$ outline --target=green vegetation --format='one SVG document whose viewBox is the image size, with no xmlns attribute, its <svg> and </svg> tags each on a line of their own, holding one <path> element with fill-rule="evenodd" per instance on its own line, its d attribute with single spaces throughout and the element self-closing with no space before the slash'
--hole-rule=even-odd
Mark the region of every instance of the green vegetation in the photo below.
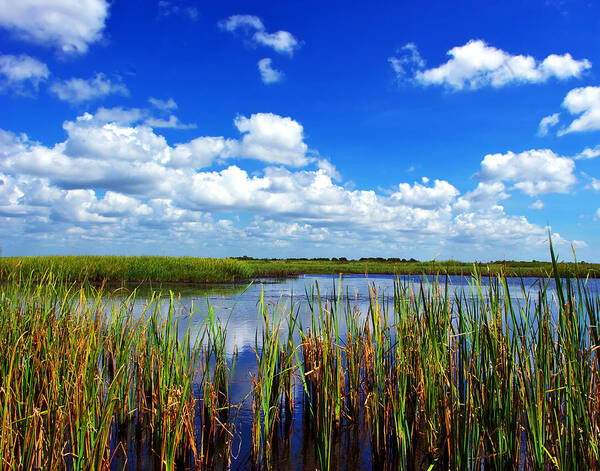
<svg viewBox="0 0 600 471">
<path fill-rule="evenodd" d="M 424 274 L 433 275 L 441 274 L 471 276 L 475 268 L 483 276 L 490 276 L 500 275 L 520 277 L 549 277 L 552 273 L 552 264 L 548 262 L 497 261 L 486 263 L 476 263 L 460 262 L 452 260 L 446 261 L 426 261 L 374 258 L 363 258 L 358 260 L 334 259 L 251 259 L 245 257 L 238 259 L 247 263 L 254 277 L 286 277 L 304 274 L 366 274 L 420 275 Z M 558 263 L 561 274 L 573 277 L 600 277 L 600 264 L 580 263 Z"/>
<path fill-rule="evenodd" d="M 13 272 L 20 271 L 23 276 L 41 280 L 49 270 L 66 281 L 86 281 L 97 283 L 105 281 L 118 282 L 124 281 L 137 282 L 147 281 L 181 283 L 227 283 L 251 279 L 253 274 L 246 263 L 231 259 L 219 259 L 184 257 L 139 256 L 132 257 L 116 256 L 51 256 L 47 257 L 8 257 L 0 258 L 0 278 L 5 279 Z"/>
<path fill-rule="evenodd" d="M 20 271 L 22 276 L 40 279 L 49 271 L 69 281 L 88 281 L 93 283 L 116 282 L 212 283 L 225 283 L 242 282 L 261 277 L 276 277 L 280 278 L 308 274 L 382 274 L 403 275 L 442 274 L 470 276 L 475 268 L 482 276 L 500 275 L 522 277 L 549 277 L 552 272 L 552 264 L 547 262 L 498 261 L 487 263 L 473 263 L 450 261 L 420 261 L 391 258 L 363 258 L 358 260 L 336 259 L 254 259 L 247 257 L 232 259 L 216 259 L 183 257 L 134 256 L 51 256 L 47 257 L 0 257 L 0 279 L 7 279 L 14 271 Z M 574 277 L 600 277 L 600 264 L 578 263 L 559 263 L 559 269 L 562 274 Z"/>
<path fill-rule="evenodd" d="M 315 444 L 306 448 L 322 471 L 344 466 L 339 444 L 349 442 L 356 431 L 368 432 L 373 468 L 398 469 L 598 469 L 600 465 L 600 346 L 600 294 L 588 288 L 584 279 L 560 278 L 553 252 L 553 278 L 542 279 L 533 295 L 522 282 L 519 305 L 512 300 L 507 277 L 499 276 L 485 285 L 478 273 L 473 275 L 471 289 L 452 294 L 447 283 L 396 284 L 393 293 L 384 293 L 371 286 L 368 311 L 361 313 L 341 284 L 329 297 L 322 297 L 317 284 L 306 293 L 309 325 L 302 325 L 297 305 L 259 299 L 258 308 L 263 327 L 256 335 L 256 372 L 248 386 L 252 416 L 251 435 L 238 438 L 251 441 L 250 463 L 254 469 L 270 469 L 280 462 L 277 453 L 289 453 L 290 419 L 300 415 L 305 431 L 302 438 Z M 142 317 L 133 317 L 131 309 L 136 293 L 107 312 L 102 302 L 103 288 L 66 284 L 49 273 L 36 283 L 13 275 L 0 289 L 0 453 L 3 469 L 109 469 L 114 460 L 125 460 L 128 453 L 141 447 L 156 462 L 155 469 L 208 468 L 235 460 L 238 455 L 233 446 L 236 405 L 230 403 L 237 352 L 226 352 L 227 327 L 209 306 L 199 327 L 191 328 L 173 295 L 164 298 L 154 295 Z M 294 399 L 294 382 L 303 398 L 300 407 Z"/>
<path fill-rule="evenodd" d="M 224 357 L 223 327 L 214 320 L 196 334 L 185 324 L 173 294 L 164 299 L 155 294 L 141 318 L 133 318 L 132 311 L 135 294 L 106 313 L 102 300 L 103 291 L 87 286 L 68 286 L 49 273 L 37 283 L 11 278 L 0 289 L 0 453 L 3 469 L 45 469 L 108 470 L 114 458 L 126 461 L 126 452 L 143 447 L 156 463 L 157 469 L 172 469 L 185 458 L 199 466 L 211 464 L 224 445 L 227 455 L 232 425 L 224 415 L 213 412 L 222 410 L 223 393 L 229 386 L 228 366 L 219 360 Z M 168 314 L 161 314 L 161 305 L 168 302 Z"/>
<path fill-rule="evenodd" d="M 318 289 L 308 294 L 311 325 L 301 329 L 300 355 L 296 366 L 305 396 L 305 421 L 311 425 L 319 469 L 337 469 L 343 465 L 337 452 L 355 426 L 369 430 L 373 467 L 379 469 L 598 469 L 600 465 L 600 373 L 598 315 L 600 311 L 599 293 L 587 289 L 584 280 L 561 280 L 556 271 L 553 279 L 540 280 L 540 292 L 532 295 L 521 285 L 522 304 L 512 304 L 506 277 L 498 277 L 486 287 L 476 275 L 470 291 L 450 295 L 448 284 L 423 284 L 417 289 L 397 283 L 393 294 L 380 293 L 373 285 L 367 315 L 358 313 L 347 296 L 342 298 L 339 293 L 322 300 Z M 346 339 L 339 335 L 339 324 L 344 317 L 347 325 Z M 556 283 L 556 292 L 551 295 L 550 282 Z"/>
</svg>

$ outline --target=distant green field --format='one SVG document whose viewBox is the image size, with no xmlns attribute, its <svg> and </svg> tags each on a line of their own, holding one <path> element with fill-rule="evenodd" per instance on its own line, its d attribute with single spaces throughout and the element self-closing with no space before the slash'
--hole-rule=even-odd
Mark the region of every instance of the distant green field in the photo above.
<svg viewBox="0 0 600 471">
<path fill-rule="evenodd" d="M 23 276 L 39 279 L 50 270 L 56 275 L 70 281 L 81 281 L 86 280 L 91 282 L 112 281 L 131 281 L 136 282 L 149 281 L 211 283 L 224 283 L 248 280 L 252 278 L 253 274 L 249 266 L 244 262 L 232 259 L 220 259 L 185 257 L 135 256 L 130 257 L 118 256 L 52 256 L 48 257 L 10 257 L 0 258 L 0 277 L 4 279 L 17 270 Z"/>
<path fill-rule="evenodd" d="M 373 258 L 356 260 L 336 259 L 254 259 L 246 257 L 235 259 L 219 259 L 184 257 L 138 256 L 51 256 L 47 257 L 0 257 L 0 279 L 7 279 L 11 273 L 18 272 L 23 276 L 38 279 L 50 270 L 69 281 L 112 282 L 143 282 L 147 281 L 185 283 L 226 283 L 247 281 L 258 277 L 286 277 L 309 273 L 314 274 L 428 274 L 471 275 L 475 269 L 482 275 L 493 275 L 547 277 L 552 273 L 551 263 L 534 261 L 530 262 L 508 261 L 485 263 L 474 263 L 451 261 L 425 261 Z M 600 264 L 578 263 L 560 263 L 559 267 L 562 274 L 577 277 L 600 277 Z"/>
</svg>

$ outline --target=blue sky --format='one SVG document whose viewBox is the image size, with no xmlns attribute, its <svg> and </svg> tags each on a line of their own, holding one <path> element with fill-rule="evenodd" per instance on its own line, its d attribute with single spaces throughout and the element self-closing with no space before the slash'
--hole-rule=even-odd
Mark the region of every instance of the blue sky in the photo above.
<svg viewBox="0 0 600 471">
<path fill-rule="evenodd" d="M 571 258 L 571 245 L 581 260 L 600 262 L 600 79 L 600 4 L 589 1 L 464 2 L 236 2 L 60 0 L 0 0 L 0 243 L 4 255 L 69 254 L 158 254 L 203 256 L 332 257 L 380 256 L 473 260 L 548 259 L 547 234 L 549 226 L 562 257 Z"/>
</svg>

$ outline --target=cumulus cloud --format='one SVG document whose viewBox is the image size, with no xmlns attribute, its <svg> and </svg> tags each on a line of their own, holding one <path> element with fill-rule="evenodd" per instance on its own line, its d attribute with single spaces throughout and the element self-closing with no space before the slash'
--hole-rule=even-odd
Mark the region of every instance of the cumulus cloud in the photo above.
<svg viewBox="0 0 600 471">
<path fill-rule="evenodd" d="M 103 109 L 94 115 L 88 113 L 64 124 L 67 140 L 48 146 L 7 131 L 0 132 L 0 223 L 0 235 L 6 236 L 8 226 L 12 234 L 32 238 L 45 234 L 71 240 L 144 241 L 158 239 L 177 244 L 206 240 L 246 247 L 251 243 L 270 247 L 283 247 L 294 242 L 339 248 L 350 247 L 381 251 L 417 245 L 440 248 L 443 244 L 463 244 L 484 248 L 499 244 L 536 244 L 545 237 L 545 229 L 520 216 L 510 216 L 498 202 L 508 196 L 501 180 L 481 181 L 474 190 L 461 196 L 457 188 L 447 181 L 423 178 L 420 182 L 398 184 L 386 192 L 351 188 L 335 181 L 341 178 L 329 160 L 312 156 L 304 140 L 302 125 L 291 118 L 265 113 L 237 117 L 234 122 L 241 135 L 236 138 L 203 136 L 173 145 L 139 119 L 133 122 L 125 109 Z M 250 173 L 237 165 L 226 164 L 233 157 L 249 158 L 275 165 Z M 120 122 L 103 120 L 111 116 L 119 118 Z M 251 221 L 246 218 L 236 219 L 239 214 L 250 215 Z M 206 168 L 218 162 L 220 167 Z"/>
<path fill-rule="evenodd" d="M 543 209 L 545 205 L 544 204 L 541 200 L 536 200 L 536 201 L 532 203 L 528 206 L 530 209 L 539 210 Z"/>
<path fill-rule="evenodd" d="M 535 196 L 547 193 L 567 193 L 576 181 L 573 171 L 575 166 L 573 159 L 559 156 L 549 149 L 529 150 L 516 154 L 510 150 L 504 154 L 487 154 L 481 163 L 481 168 L 477 176 L 481 180 L 491 182 L 495 181 L 514 182 L 513 188 L 531 196 Z"/>
<path fill-rule="evenodd" d="M 244 135 L 240 143 L 236 145 L 237 153 L 234 149 L 231 154 L 237 154 L 242 157 L 255 159 L 270 163 L 288 165 L 296 167 L 303 166 L 314 160 L 307 155 L 308 148 L 303 139 L 303 128 L 301 124 L 289 117 L 283 117 L 270 113 L 257 113 L 249 117 L 239 116 L 234 121 L 236 127 Z"/>
<path fill-rule="evenodd" d="M 553 78 L 561 80 L 579 76 L 592 65 L 588 59 L 576 60 L 568 53 L 562 55 L 552 54 L 540 61 L 531 56 L 514 55 L 497 48 L 490 46 L 481 40 L 470 40 L 467 44 L 450 49 L 447 54 L 451 57 L 447 62 L 435 68 L 425 69 L 424 64 L 413 43 L 406 45 L 403 51 L 404 55 L 388 59 L 399 80 L 411 78 L 421 85 L 442 85 L 454 90 L 475 89 L 489 86 L 497 88 L 511 84 L 524 83 L 541 83 Z"/>
<path fill-rule="evenodd" d="M 49 70 L 46 64 L 36 59 L 24 54 L 20 55 L 0 55 L 0 90 L 3 88 L 11 88 L 21 92 L 25 84 L 32 85 L 36 90 L 40 82 L 46 80 L 50 74 Z"/>
<path fill-rule="evenodd" d="M 463 211 L 467 211 L 479 209 L 492 208 L 499 208 L 498 203 L 502 200 L 509 198 L 511 196 L 506 191 L 505 185 L 501 182 L 495 181 L 493 182 L 479 182 L 475 189 L 458 198 L 455 207 Z"/>
<path fill-rule="evenodd" d="M 412 185 L 405 183 L 399 184 L 396 191 L 391 194 L 391 200 L 410 206 L 420 208 L 439 208 L 448 206 L 458 196 L 459 192 L 454 186 L 445 181 L 435 179 L 433 187 L 423 185 L 416 182 Z M 424 183 L 428 182 L 427 178 Z"/>
<path fill-rule="evenodd" d="M 299 42 L 290 32 L 282 30 L 271 33 L 267 32 L 263 23 L 259 17 L 252 15 L 231 15 L 228 19 L 220 21 L 218 24 L 221 29 L 230 32 L 235 32 L 240 30 L 250 37 L 251 41 L 255 44 L 270 47 L 275 51 L 282 54 L 292 55 L 300 46 Z"/>
<path fill-rule="evenodd" d="M 537 134 L 542 137 L 547 135 L 550 128 L 551 128 L 558 124 L 559 120 L 559 113 L 555 113 L 545 117 L 540 121 Z"/>
<path fill-rule="evenodd" d="M 592 159 L 596 157 L 600 156 L 600 145 L 598 145 L 593 148 L 586 148 L 581 152 L 575 155 L 573 159 L 580 160 L 585 160 Z"/>
<path fill-rule="evenodd" d="M 578 115 L 580 116 L 570 123 L 568 127 L 561 129 L 558 133 L 559 136 L 570 133 L 577 132 L 600 130 L 600 87 L 596 86 L 588 86 L 574 89 L 568 92 L 561 105 L 573 115 Z"/>
<path fill-rule="evenodd" d="M 109 4 L 106 0 L 62 0 L 58 2 L 43 0 L 0 0 L 0 26 L 12 31 L 17 38 L 34 43 L 56 47 L 63 53 L 85 53 L 90 45 L 100 39 L 108 16 Z"/>
<path fill-rule="evenodd" d="M 600 209 L 599 207 L 594 216 L 595 221 L 596 220 L 600 220 Z"/>
<path fill-rule="evenodd" d="M 127 96 L 129 93 L 128 89 L 121 83 L 112 81 L 102 73 L 98 73 L 95 77 L 88 79 L 74 78 L 62 81 L 57 81 L 50 86 L 50 91 L 54 93 L 60 100 L 67 101 L 71 103 L 78 103 L 100 99 L 112 94 L 115 94 Z"/>
<path fill-rule="evenodd" d="M 272 59 L 268 58 L 262 58 L 258 63 L 258 67 L 262 80 L 265 84 L 269 84 L 278 82 L 282 80 L 284 75 L 282 72 L 277 70 L 272 67 Z"/>
</svg>

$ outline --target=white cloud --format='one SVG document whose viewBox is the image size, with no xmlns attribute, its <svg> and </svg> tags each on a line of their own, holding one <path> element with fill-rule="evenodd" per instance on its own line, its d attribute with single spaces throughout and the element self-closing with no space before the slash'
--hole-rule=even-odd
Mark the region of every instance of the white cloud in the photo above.
<svg viewBox="0 0 600 471">
<path fill-rule="evenodd" d="M 481 163 L 481 170 L 476 176 L 483 181 L 499 181 L 514 182 L 514 188 L 528 195 L 533 196 L 548 193 L 567 193 L 576 181 L 573 171 L 575 165 L 572 159 L 559 156 L 548 149 L 530 150 L 516 154 L 510 151 L 504 154 L 487 154 Z"/>
<path fill-rule="evenodd" d="M 189 129 L 193 129 L 197 127 L 197 125 L 192 123 L 188 124 L 182 123 L 175 115 L 170 115 L 168 119 L 152 118 L 148 118 L 145 122 L 145 124 L 151 127 L 156 128 L 165 128 L 180 129 L 184 130 Z"/>
<path fill-rule="evenodd" d="M 111 94 L 128 95 L 128 89 L 121 83 L 114 83 L 103 74 L 98 72 L 95 77 L 88 79 L 75 78 L 53 83 L 49 88 L 59 99 L 73 103 L 79 103 L 103 98 Z"/>
<path fill-rule="evenodd" d="M 284 74 L 280 71 L 277 70 L 272 67 L 272 60 L 269 58 L 262 58 L 258 63 L 258 67 L 262 80 L 265 84 L 269 84 L 278 82 L 282 80 Z"/>
<path fill-rule="evenodd" d="M 555 113 L 545 117 L 540 121 L 537 134 L 542 137 L 547 135 L 550 128 L 558 124 L 559 120 L 559 113 Z"/>
<path fill-rule="evenodd" d="M 459 193 L 457 189 L 446 181 L 441 181 L 436 179 L 432 188 L 415 182 L 412 186 L 406 183 L 399 184 L 397 190 L 390 195 L 391 201 L 397 201 L 402 204 L 419 208 L 436 208 L 445 207 L 455 200 Z M 424 183 L 428 183 L 427 179 Z"/>
<path fill-rule="evenodd" d="M 37 0 L 0 0 L 0 26 L 10 30 L 20 39 L 43 45 L 48 45 L 56 47 L 64 53 L 85 53 L 90 45 L 100 39 L 108 15 L 109 3 L 104 0 L 61 0 L 57 1 Z"/>
<path fill-rule="evenodd" d="M 324 174 L 330 177 L 334 180 L 341 180 L 341 176 L 334 165 L 328 160 L 324 159 L 319 159 L 317 162 L 317 166 L 320 170 L 324 172 Z"/>
<path fill-rule="evenodd" d="M 545 205 L 544 204 L 541 200 L 536 200 L 536 201 L 532 203 L 528 206 L 530 209 L 539 210 L 543 209 Z"/>
<path fill-rule="evenodd" d="M 299 41 L 289 32 L 281 30 L 273 33 L 267 32 L 263 23 L 259 17 L 252 15 L 232 15 L 226 20 L 221 20 L 218 24 L 221 29 L 230 32 L 234 32 L 242 29 L 246 34 L 250 34 L 254 29 L 251 39 L 254 43 L 269 47 L 279 53 L 286 54 L 291 56 L 300 45 Z"/>
<path fill-rule="evenodd" d="M 219 22 L 219 27 L 224 30 L 231 32 L 233 32 L 241 28 L 249 28 L 257 30 L 264 30 L 264 26 L 261 19 L 259 17 L 252 15 L 232 15 L 226 20 Z"/>
<path fill-rule="evenodd" d="M 560 136 L 568 133 L 577 132 L 600 130 L 600 87 L 589 86 L 574 89 L 568 92 L 561 105 L 572 114 L 579 114 L 580 116 L 570 123 L 568 127 L 559 131 L 558 134 Z"/>
<path fill-rule="evenodd" d="M 591 181 L 586 187 L 587 189 L 591 189 L 596 191 L 600 191 L 600 179 L 599 179 L 592 177 Z"/>
<path fill-rule="evenodd" d="M 100 107 L 93 116 L 93 120 L 98 123 L 108 123 L 110 122 L 125 125 L 136 123 L 148 116 L 148 112 L 144 109 L 136 108 L 125 109 L 121 107 L 106 108 Z"/>
<path fill-rule="evenodd" d="M 483 40 L 470 40 L 467 44 L 450 49 L 447 54 L 451 57 L 447 62 L 435 68 L 425 69 L 413 44 L 414 51 L 408 49 L 412 56 L 401 58 L 393 57 L 388 59 L 397 75 L 398 79 L 404 79 L 407 75 L 404 66 L 408 64 L 415 68 L 413 75 L 415 81 L 423 85 L 442 85 L 455 90 L 476 89 L 488 86 L 499 87 L 516 83 L 537 83 L 544 82 L 553 77 L 560 80 L 581 76 L 583 72 L 592 66 L 588 59 L 576 60 L 568 53 L 561 55 L 551 54 L 540 62 L 531 56 L 513 55 L 502 50 L 488 45 Z"/>
<path fill-rule="evenodd" d="M 175 102 L 173 98 L 169 98 L 168 100 L 163 100 L 152 97 L 151 96 L 148 100 L 149 104 L 150 103 L 156 108 L 162 111 L 168 111 L 176 109 L 178 106 L 176 102 Z"/>
<path fill-rule="evenodd" d="M 425 62 L 422 58 L 415 44 L 413 43 L 408 43 L 397 51 L 397 56 L 388 57 L 388 60 L 397 78 L 401 82 L 408 78 L 414 76 L 417 71 L 425 67 Z"/>
<path fill-rule="evenodd" d="M 498 181 L 493 182 L 479 182 L 475 189 L 458 198 L 455 208 L 465 211 L 487 208 L 494 208 L 499 207 L 498 205 L 499 201 L 509 198 L 509 194 L 505 192 L 505 187 L 503 183 Z"/>
<path fill-rule="evenodd" d="M 281 31 L 281 30 L 274 33 L 268 33 L 265 31 L 258 31 L 253 35 L 253 39 L 258 43 L 272 48 L 277 52 L 290 55 L 293 55 L 294 51 L 299 47 L 299 44 L 292 34 L 286 31 Z"/>
<path fill-rule="evenodd" d="M 46 80 L 50 73 L 46 64 L 36 59 L 24 54 L 20 55 L 0 55 L 0 89 L 6 86 L 19 90 L 25 82 L 31 84 L 36 90 L 40 82 Z"/>
<path fill-rule="evenodd" d="M 599 207 L 594 216 L 595 221 L 596 220 L 600 220 L 600 209 Z"/>
<path fill-rule="evenodd" d="M 600 156 L 600 145 L 598 145 L 593 148 L 586 148 L 581 152 L 574 156 L 574 159 L 579 160 L 583 160 L 592 159 L 596 157 Z"/>
<path fill-rule="evenodd" d="M 401 182 L 388 192 L 354 188 L 335 182 L 341 178 L 330 161 L 312 156 L 303 140 L 303 127 L 291 118 L 266 113 L 236 118 L 235 124 L 242 135 L 237 138 L 200 136 L 190 141 L 172 145 L 148 126 L 134 123 L 127 109 L 102 109 L 105 119 L 113 116 L 122 122 L 104 122 L 96 115 L 86 114 L 64 124 L 68 139 L 46 147 L 24 136 L 0 130 L 0 222 L 0 237 L 47 237 L 60 241 L 103 240 L 113 245 L 119 240 L 142 244 L 157 240 L 179 246 L 183 243 L 227 244 L 243 248 L 261 246 L 268 250 L 293 244 L 308 244 L 340 250 L 350 248 L 387 253 L 407 247 L 434 247 L 438 250 L 445 245 L 466 244 L 470 253 L 478 248 L 483 252 L 492 247 L 536 244 L 545 237 L 545 229 L 519 216 L 508 215 L 497 202 L 508 197 L 501 180 L 481 181 L 474 190 L 461 196 L 457 188 L 447 181 L 425 179 L 411 184 Z M 267 167 L 250 173 L 236 165 L 205 169 L 213 163 L 223 164 L 232 156 L 291 166 L 314 165 L 298 170 L 281 167 Z M 243 213 L 255 218 L 248 224 L 246 218 L 236 218 Z M 218 220 L 211 219 L 218 212 Z"/>
<path fill-rule="evenodd" d="M 303 166 L 314 160 L 307 156 L 308 147 L 303 140 L 303 126 L 289 117 L 283 117 L 270 113 L 256 113 L 247 118 L 242 116 L 237 117 L 234 122 L 237 128 L 244 136 L 239 144 L 237 154 L 242 157 L 255 159 L 269 163 L 282 164 L 297 167 Z"/>
</svg>

